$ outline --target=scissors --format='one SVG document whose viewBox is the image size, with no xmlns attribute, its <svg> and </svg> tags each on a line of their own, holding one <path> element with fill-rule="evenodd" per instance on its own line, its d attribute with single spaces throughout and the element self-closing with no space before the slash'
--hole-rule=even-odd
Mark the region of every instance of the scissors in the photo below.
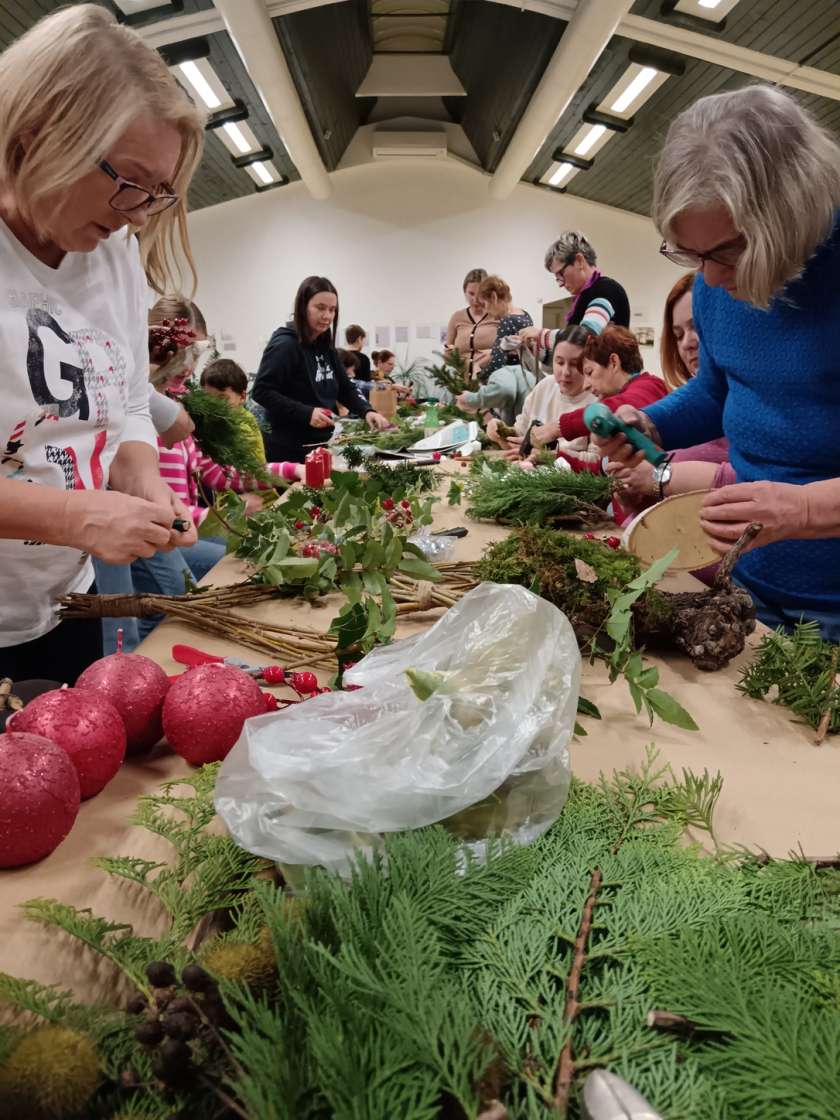
<svg viewBox="0 0 840 1120">
<path fill-rule="evenodd" d="M 583 1091 L 583 1113 L 586 1120 L 663 1120 L 663 1118 L 644 1097 L 627 1082 L 608 1070 L 599 1069 L 592 1072 L 585 1081 Z"/>
</svg>

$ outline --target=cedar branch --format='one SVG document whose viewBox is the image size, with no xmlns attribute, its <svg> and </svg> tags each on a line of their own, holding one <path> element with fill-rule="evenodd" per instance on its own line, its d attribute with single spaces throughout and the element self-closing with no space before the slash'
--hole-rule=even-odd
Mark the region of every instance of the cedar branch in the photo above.
<svg viewBox="0 0 840 1120">
<path fill-rule="evenodd" d="M 830 725 L 832 713 L 832 700 L 835 688 L 838 663 L 838 654 L 840 654 L 840 646 L 836 646 L 832 652 L 829 673 L 829 683 L 826 707 L 821 716 L 816 732 L 815 745 L 821 745 L 825 738 Z"/>
<path fill-rule="evenodd" d="M 591 930 L 593 913 L 603 877 L 600 868 L 595 868 L 590 879 L 589 890 L 583 909 L 581 920 L 574 946 L 571 967 L 566 983 L 566 996 L 564 1016 L 570 1028 L 580 1012 L 582 1005 L 578 998 L 582 971 L 587 955 L 588 942 Z M 571 1030 L 569 1036 L 560 1056 L 556 1078 L 554 1103 L 556 1110 L 564 1117 L 568 1108 L 570 1091 L 575 1069 Z"/>
</svg>

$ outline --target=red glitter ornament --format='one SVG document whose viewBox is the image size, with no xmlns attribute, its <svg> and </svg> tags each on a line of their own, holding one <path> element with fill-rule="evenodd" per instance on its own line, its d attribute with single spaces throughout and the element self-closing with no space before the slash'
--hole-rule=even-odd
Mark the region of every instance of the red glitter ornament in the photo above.
<svg viewBox="0 0 840 1120">
<path fill-rule="evenodd" d="M 21 732 L 8 731 L 0 735 L 0 789 L 4 790 L 0 803 L 0 868 L 18 867 L 41 859 L 52 852 L 68 834 L 76 818 L 80 802 L 79 776 L 67 753 L 55 744 L 40 736 Z"/>
<path fill-rule="evenodd" d="M 217 663 L 210 663 L 190 669 L 172 684 L 163 706 L 163 728 L 170 746 L 189 762 L 197 765 L 224 759 L 241 733 L 245 719 L 266 713 L 266 705 L 263 695 L 255 680 L 241 669 Z"/>
<path fill-rule="evenodd" d="M 123 720 L 114 705 L 101 694 L 70 689 L 57 689 L 42 694 L 34 699 L 10 721 L 10 729 L 42 736 L 59 746 L 68 754 L 78 773 L 82 800 L 94 796 L 113 778 L 123 761 L 126 750 L 126 734 Z"/>
<path fill-rule="evenodd" d="M 162 707 L 170 682 L 162 668 L 143 655 L 117 653 L 102 658 L 85 669 L 76 682 L 76 689 L 92 690 L 106 697 L 114 706 L 122 717 L 125 726 L 128 753 L 149 749 L 159 741 L 162 735 Z"/>
</svg>

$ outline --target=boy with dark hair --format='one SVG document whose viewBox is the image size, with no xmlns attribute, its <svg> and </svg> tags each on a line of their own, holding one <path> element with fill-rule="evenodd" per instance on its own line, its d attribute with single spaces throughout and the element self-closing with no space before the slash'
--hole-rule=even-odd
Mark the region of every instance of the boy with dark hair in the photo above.
<svg viewBox="0 0 840 1120">
<path fill-rule="evenodd" d="M 232 408 L 241 410 L 239 418 L 252 449 L 260 462 L 266 463 L 266 456 L 262 432 L 256 417 L 245 406 L 247 398 L 248 378 L 245 372 L 235 361 L 225 358 L 219 358 L 207 365 L 201 374 L 200 381 L 201 388 L 208 392 L 225 398 Z"/>
</svg>

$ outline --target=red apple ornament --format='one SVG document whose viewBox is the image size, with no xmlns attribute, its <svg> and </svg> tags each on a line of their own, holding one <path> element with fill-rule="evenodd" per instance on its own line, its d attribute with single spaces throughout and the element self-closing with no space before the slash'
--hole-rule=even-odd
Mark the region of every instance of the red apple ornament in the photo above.
<svg viewBox="0 0 840 1120">
<path fill-rule="evenodd" d="M 120 712 L 105 696 L 91 690 L 57 689 L 42 694 L 29 702 L 10 722 L 11 730 L 39 735 L 58 745 L 68 754 L 78 773 L 82 800 L 94 796 L 113 778 L 123 761 L 126 751 L 126 731 Z"/>
<path fill-rule="evenodd" d="M 69 833 L 78 813 L 80 801 L 80 786 L 77 772 L 67 753 L 55 744 L 40 736 L 22 732 L 8 731 L 0 735 L 0 788 L 3 792 L 0 798 L 0 868 L 18 867 L 42 859 L 53 851 Z"/>
<path fill-rule="evenodd" d="M 128 752 L 137 752 L 152 748 L 162 737 L 162 711 L 164 699 L 169 688 L 169 679 L 161 667 L 144 655 L 115 653 L 98 660 L 83 671 L 76 683 L 76 689 L 93 690 L 105 696 L 119 712 L 125 725 Z"/>
<path fill-rule="evenodd" d="M 192 764 L 198 765 L 223 759 L 240 736 L 245 719 L 266 713 L 266 702 L 256 681 L 241 669 L 218 663 L 208 663 L 188 670 L 170 686 L 163 708 L 163 726 L 167 741 L 174 750 Z"/>
</svg>

